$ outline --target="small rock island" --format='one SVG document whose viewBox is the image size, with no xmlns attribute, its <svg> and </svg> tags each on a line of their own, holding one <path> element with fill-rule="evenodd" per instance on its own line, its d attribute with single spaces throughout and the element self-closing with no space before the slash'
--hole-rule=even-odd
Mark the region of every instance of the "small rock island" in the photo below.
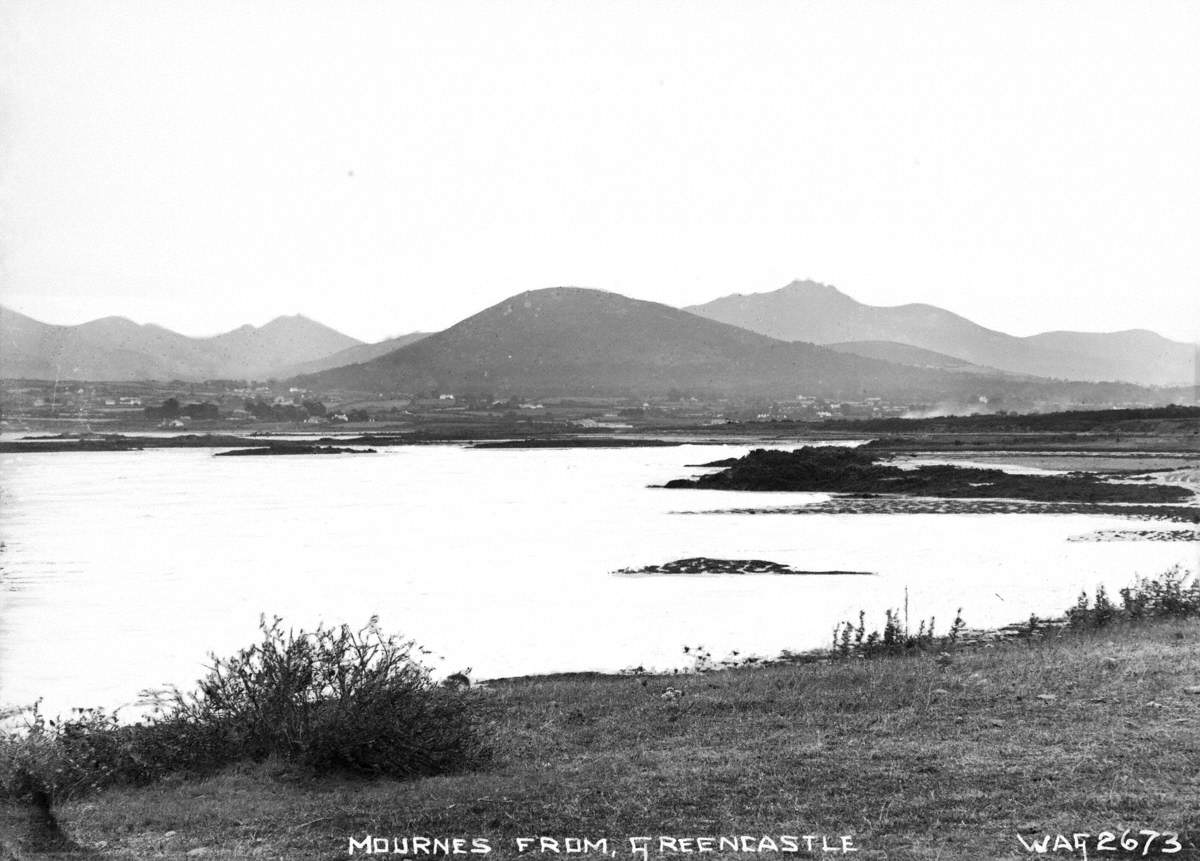
<svg viewBox="0 0 1200 861">
<path fill-rule="evenodd" d="M 242 448 L 216 453 L 214 457 L 247 456 L 321 455 L 376 453 L 374 449 L 357 449 L 305 443 L 273 442 L 269 445 Z"/>
<path fill-rule="evenodd" d="M 758 559 L 740 560 L 720 559 L 705 557 L 692 557 L 657 565 L 649 565 L 639 568 L 628 568 L 617 570 L 617 574 L 768 574 L 824 576 L 844 575 L 859 576 L 872 576 L 873 572 L 837 570 L 800 570 L 785 564 Z"/>
</svg>

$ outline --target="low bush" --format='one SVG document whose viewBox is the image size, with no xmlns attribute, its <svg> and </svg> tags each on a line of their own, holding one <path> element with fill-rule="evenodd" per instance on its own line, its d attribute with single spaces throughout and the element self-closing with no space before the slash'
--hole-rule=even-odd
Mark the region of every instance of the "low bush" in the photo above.
<svg viewBox="0 0 1200 861">
<path fill-rule="evenodd" d="M 275 757 L 323 772 L 336 771 L 404 777 L 444 773 L 470 764 L 483 752 L 477 738 L 476 699 L 468 689 L 438 686 L 413 652 L 419 651 L 413 642 L 382 634 L 374 618 L 364 629 L 318 627 L 314 632 L 284 632 L 278 619 L 262 623 L 263 641 L 230 658 L 216 661 L 191 698 L 176 697 L 173 713 L 196 724 L 221 727 L 234 738 L 241 756 L 256 759 Z"/>
<path fill-rule="evenodd" d="M 885 613 L 884 629 L 867 632 L 865 620 L 865 611 L 860 611 L 857 624 L 847 621 L 839 623 L 833 630 L 831 656 L 838 658 L 861 657 L 868 658 L 935 650 L 939 651 L 951 648 L 956 644 L 965 627 L 960 608 L 948 632 L 941 636 L 935 634 L 935 617 L 920 621 L 918 628 L 915 632 L 910 629 L 898 611 L 889 609 Z"/>
<path fill-rule="evenodd" d="M 0 734 L 0 796 L 42 804 L 88 793 L 113 784 L 143 784 L 174 772 L 205 773 L 235 762 L 273 759 L 316 774 L 338 773 L 405 778 L 458 771 L 484 761 L 489 753 L 482 739 L 480 698 L 468 688 L 439 686 L 418 658 L 425 653 L 412 642 L 382 633 L 375 617 L 362 629 L 319 627 L 312 632 L 284 630 L 278 618 L 261 622 L 262 641 L 227 658 L 213 657 L 208 673 L 189 694 L 174 689 L 159 695 L 153 713 L 141 723 L 121 724 L 116 715 L 93 709 L 76 710 L 66 719 L 48 720 L 36 706 L 27 712 L 23 726 Z"/>
<path fill-rule="evenodd" d="M 691 659 L 692 663 L 690 667 L 672 670 L 673 674 L 704 674 L 726 670 L 759 666 L 769 662 L 756 655 L 744 655 L 736 650 L 732 650 L 725 658 L 720 660 L 714 659 L 711 651 L 701 645 L 691 647 L 685 645 L 682 649 L 683 654 Z"/>
<path fill-rule="evenodd" d="M 1177 565 L 1155 578 L 1139 577 L 1133 585 L 1119 590 L 1120 604 L 1114 603 L 1103 585 L 1097 587 L 1094 597 L 1090 598 L 1085 590 L 1081 593 L 1075 605 L 1066 612 L 1066 626 L 1075 630 L 1098 629 L 1117 622 L 1136 622 L 1149 619 L 1177 619 L 1200 617 L 1200 581 Z"/>
<path fill-rule="evenodd" d="M 1149 620 L 1200 617 L 1200 581 L 1178 565 L 1155 578 L 1139 577 L 1132 585 L 1119 590 L 1120 604 L 1114 602 L 1103 585 L 1098 586 L 1094 596 L 1083 593 L 1061 619 L 1041 619 L 1032 615 L 1027 623 L 1005 626 L 999 633 L 1019 639 L 1037 639 L 1063 629 L 1076 631 L 1099 629 L 1115 623 L 1136 623 Z M 845 620 L 834 627 L 829 655 L 834 658 L 864 658 L 950 650 L 957 646 L 965 627 L 960 610 L 948 632 L 941 636 L 935 635 L 935 620 L 922 621 L 915 632 L 911 631 L 898 611 L 886 610 L 883 629 L 867 632 L 864 612 L 860 611 L 857 624 Z"/>
</svg>

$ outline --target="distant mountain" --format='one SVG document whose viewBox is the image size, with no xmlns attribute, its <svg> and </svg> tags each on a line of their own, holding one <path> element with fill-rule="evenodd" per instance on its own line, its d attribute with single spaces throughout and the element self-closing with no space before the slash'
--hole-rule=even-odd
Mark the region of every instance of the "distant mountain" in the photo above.
<svg viewBox="0 0 1200 861">
<path fill-rule="evenodd" d="M 301 315 L 277 317 L 261 327 L 245 325 L 233 331 L 202 340 L 206 348 L 221 361 L 224 367 L 246 369 L 239 376 L 259 378 L 278 375 L 280 371 L 296 364 L 313 360 L 363 344 L 357 340 Z"/>
<path fill-rule="evenodd" d="M 975 399 L 979 394 L 1021 390 L 1023 397 L 1102 402 L 1111 396 L 1135 400 L 1142 391 L 1133 386 L 1109 390 L 1086 384 L 1046 384 L 895 364 L 804 343 L 785 342 L 662 305 L 597 290 L 564 287 L 532 291 L 512 297 L 445 330 L 367 362 L 297 377 L 292 383 L 309 389 L 378 393 L 429 391 L 515 393 L 531 396 L 598 394 L 662 395 L 672 390 L 701 394 L 795 398 L 799 394 L 835 398 L 849 398 L 873 395 L 922 400 Z"/>
<path fill-rule="evenodd" d="M 273 376 L 283 378 L 312 373 L 347 365 L 361 364 L 427 337 L 430 333 L 415 332 L 372 343 L 355 345 L 323 357 L 280 368 Z"/>
<path fill-rule="evenodd" d="M 206 338 L 192 338 L 152 324 L 141 325 L 120 317 L 109 317 L 74 326 L 49 325 L 0 306 L 0 376 L 9 378 L 110 380 L 165 379 L 267 378 L 281 368 L 339 351 L 362 342 L 301 316 L 280 317 L 261 327 L 245 326 L 224 334 Z"/>
<path fill-rule="evenodd" d="M 966 373 L 990 374 L 996 376 L 1003 376 L 1008 373 L 994 368 L 973 364 L 962 359 L 911 345 L 889 341 L 852 341 L 824 345 L 837 351 L 915 367 L 934 368 Z"/>
<path fill-rule="evenodd" d="M 831 286 L 809 281 L 796 281 L 774 292 L 747 295 L 736 294 L 684 309 L 696 314 L 783 340 L 827 344 L 867 341 L 887 341 L 918 347 L 1007 372 L 1051 378 L 1089 381 L 1119 380 L 1148 385 L 1195 385 L 1196 347 L 1141 330 L 1101 334 L 1054 332 L 1023 338 L 988 329 L 947 310 L 924 303 L 884 307 L 862 304 Z"/>
<path fill-rule="evenodd" d="M 46 324 L 6 308 L 0 308 L 0 374 L 7 378 L 55 379 L 59 378 L 127 380 L 132 379 L 168 379 L 176 368 L 204 366 L 203 352 L 189 338 L 157 326 L 141 326 L 121 317 L 109 317 L 74 326 L 57 326 Z"/>
<path fill-rule="evenodd" d="M 1032 346 L 1053 354 L 1067 354 L 1078 358 L 1079 362 L 1100 370 L 1110 378 L 1116 378 L 1121 369 L 1142 369 L 1139 376 L 1149 382 L 1168 385 L 1181 384 L 1200 385 L 1200 346 L 1171 341 L 1151 331 L 1140 329 L 1106 333 L 1090 333 L 1066 331 L 1047 332 L 1021 339 Z M 1135 374 L 1129 374 L 1129 379 L 1135 379 Z"/>
</svg>

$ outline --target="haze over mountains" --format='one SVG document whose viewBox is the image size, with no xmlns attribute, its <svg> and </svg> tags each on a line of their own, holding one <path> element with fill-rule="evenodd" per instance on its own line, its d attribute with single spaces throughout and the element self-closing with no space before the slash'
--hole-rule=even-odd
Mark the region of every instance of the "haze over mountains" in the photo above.
<svg viewBox="0 0 1200 861">
<path fill-rule="evenodd" d="M 865 340 L 844 342 L 825 345 L 832 350 L 916 367 L 935 368 L 966 373 L 976 373 L 1003 376 L 1010 374 L 998 369 L 975 364 L 962 359 L 922 348 L 891 341 L 879 341 Z"/>
<path fill-rule="evenodd" d="M 1094 381 L 1118 380 L 1148 385 L 1180 386 L 1196 384 L 1196 345 L 1175 342 L 1143 329 L 1112 333 L 1049 332 L 1028 337 L 1017 337 L 986 328 L 949 311 L 925 303 L 883 307 L 863 304 L 831 286 L 811 281 L 795 281 L 777 291 L 750 295 L 735 294 L 684 310 L 783 340 L 842 346 L 853 351 L 853 342 L 888 342 L 929 350 L 971 363 L 1012 373 L 1051 378 Z M 888 355 L 877 343 L 871 354 L 888 359 Z"/>
<path fill-rule="evenodd" d="M 280 378 L 312 373 L 348 365 L 364 363 L 427 337 L 429 333 L 414 332 L 408 334 L 392 337 L 376 343 L 359 343 L 328 355 L 280 368 L 273 376 Z"/>
<path fill-rule="evenodd" d="M 1022 338 L 991 330 L 933 305 L 868 306 L 827 285 L 798 281 L 772 293 L 730 296 L 684 310 L 592 289 L 554 288 L 521 293 L 436 334 L 414 333 L 368 345 L 300 315 L 278 318 L 261 327 L 247 326 L 210 338 L 191 338 L 158 326 L 111 317 L 75 326 L 53 326 L 0 307 L 0 375 L 9 378 L 118 380 L 290 379 L 307 388 L 369 392 L 439 391 L 522 392 L 533 396 L 583 394 L 662 394 L 671 389 L 724 395 L 851 398 L 870 395 L 925 400 L 970 400 L 985 392 L 1070 403 L 1148 402 L 1172 396 L 1123 384 L 1050 383 L 1046 378 L 1169 386 L 1194 385 L 1196 348 L 1140 330 L 1107 334 L 1056 332 Z"/>
<path fill-rule="evenodd" d="M 523 393 L 539 395 L 662 395 L 673 389 L 695 395 L 848 398 L 874 396 L 924 400 L 974 401 L 982 391 L 1025 398 L 1096 403 L 1147 396 L 1139 387 L 1036 381 L 898 364 L 841 352 L 803 342 L 786 342 L 663 305 L 597 290 L 565 287 L 531 291 L 506 300 L 436 334 L 368 362 L 295 378 L 295 385 L 316 390 L 348 390 L 379 393 L 425 391 Z"/>
<path fill-rule="evenodd" d="M 704 392 L 763 394 L 785 391 L 794 394 L 806 387 L 827 391 L 898 384 L 905 371 L 885 363 L 836 353 L 806 344 L 790 344 L 696 316 L 662 304 L 641 301 L 598 290 L 563 287 L 532 291 L 515 296 L 414 344 L 368 362 L 297 378 L 296 383 L 307 388 L 371 390 L 522 391 L 546 395 L 644 393 L 661 394 L 670 389 Z"/>
<path fill-rule="evenodd" d="M 73 326 L 49 325 L 6 308 L 0 308 L 0 372 L 5 378 L 106 380 L 113 381 L 145 379 L 184 380 L 265 378 L 296 371 L 297 366 L 361 344 L 361 342 L 300 315 L 279 317 L 260 327 L 246 325 L 216 336 L 196 339 L 153 324 L 141 325 L 122 317 L 108 317 Z"/>
</svg>

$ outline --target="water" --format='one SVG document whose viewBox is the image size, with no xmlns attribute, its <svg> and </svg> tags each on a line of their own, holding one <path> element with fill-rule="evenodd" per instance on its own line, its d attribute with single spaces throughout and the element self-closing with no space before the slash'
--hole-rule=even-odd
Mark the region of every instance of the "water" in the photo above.
<svg viewBox="0 0 1200 861">
<path fill-rule="evenodd" d="M 21 704 L 43 696 L 46 710 L 131 703 L 141 689 L 196 680 L 210 651 L 226 654 L 254 641 L 260 613 L 278 614 L 297 626 L 366 621 L 370 615 L 430 648 L 441 673 L 471 667 L 476 678 L 553 671 L 685 666 L 682 646 L 704 645 L 719 659 L 733 649 L 762 655 L 826 645 L 835 622 L 865 609 L 872 621 L 908 596 L 913 616 L 935 614 L 943 631 L 960 605 L 971 626 L 996 625 L 1062 611 L 1083 588 L 1124 586 L 1136 574 L 1154 575 L 1177 563 L 1196 568 L 1196 544 L 1147 542 L 1067 542 L 1070 535 L 1138 526 L 1112 517 L 1027 515 L 682 515 L 674 511 L 791 504 L 827 498 L 819 494 L 759 494 L 647 488 L 696 471 L 685 465 L 744 454 L 751 446 L 688 446 L 644 449 L 480 450 L 440 445 L 394 448 L 363 456 L 214 458 L 209 450 L 160 449 L 137 452 L 3 455 L 0 506 L 0 704 Z M 699 576 L 629 577 L 612 571 L 697 555 L 767 559 L 805 569 L 874 570 L 878 577 Z"/>
</svg>

